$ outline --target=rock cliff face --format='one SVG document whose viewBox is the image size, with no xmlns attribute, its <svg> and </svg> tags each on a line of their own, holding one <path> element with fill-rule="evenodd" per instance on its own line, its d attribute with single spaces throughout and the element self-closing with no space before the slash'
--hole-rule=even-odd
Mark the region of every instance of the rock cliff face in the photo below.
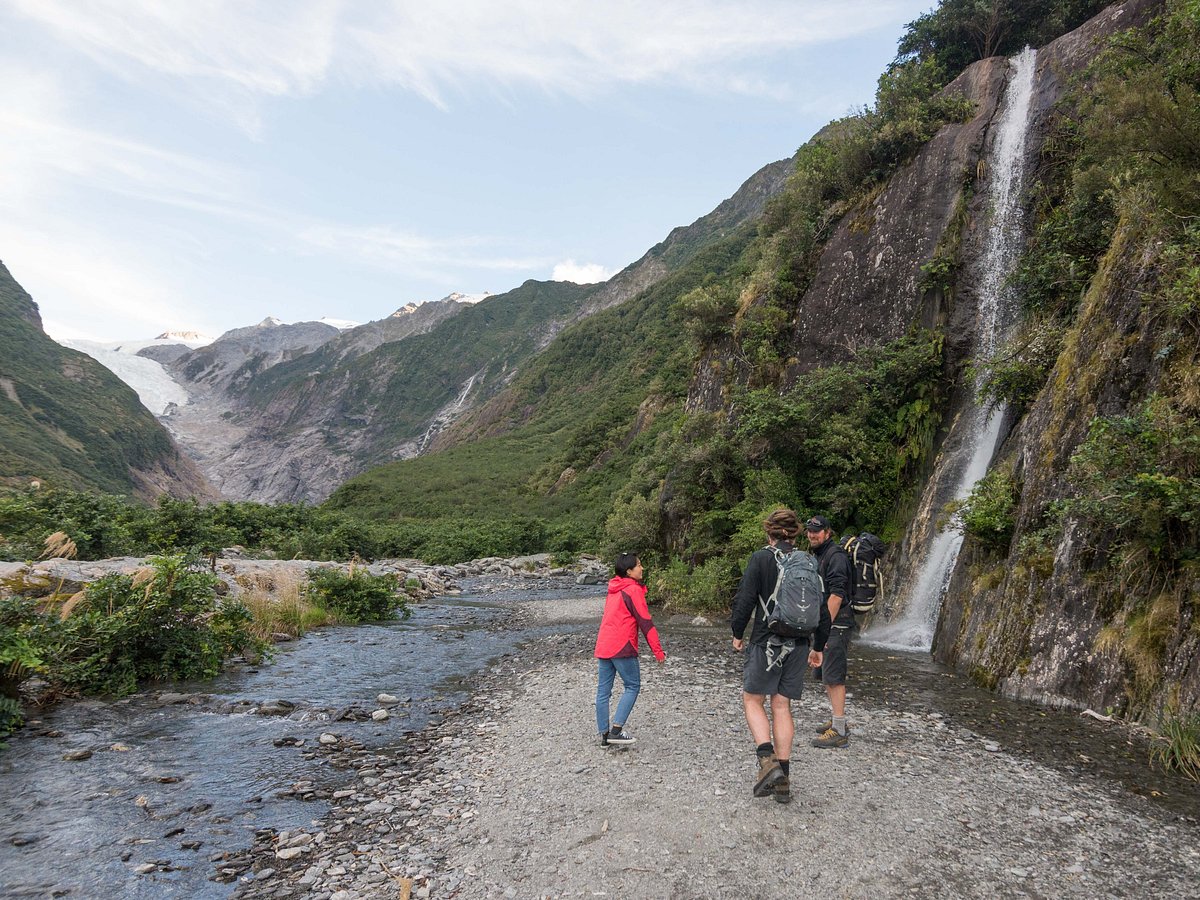
<svg viewBox="0 0 1200 900">
<path fill-rule="evenodd" d="M 1108 625 L 1130 630 L 1119 612 L 1146 599 L 1128 595 L 1105 564 L 1111 546 L 1125 539 L 1121 534 L 1107 536 L 1110 548 L 1090 546 L 1070 519 L 1060 540 L 1042 560 L 998 565 L 978 551 L 965 554 L 954 574 L 935 635 L 934 657 L 971 673 L 1005 693 L 1056 705 L 1120 708 L 1132 692 L 1121 649 L 1130 634 L 1106 645 L 1100 636 Z M 1022 485 L 1013 548 L 1042 528 L 1047 505 L 1069 494 L 1068 461 L 1086 436 L 1093 416 L 1128 415 L 1140 400 L 1158 389 L 1166 378 L 1164 336 L 1142 298 L 1156 281 L 1152 253 L 1111 254 L 1088 294 L 1076 326 L 1045 387 L 1003 448 L 1000 464 L 1009 465 Z M 1170 698 L 1185 709 L 1200 706 L 1200 632 L 1196 618 L 1200 603 L 1200 578 L 1194 578 L 1174 595 L 1157 597 L 1173 626 L 1149 663 L 1159 669 L 1156 689 L 1139 700 L 1143 708 L 1161 708 Z M 1136 249 L 1130 235 L 1118 234 L 1113 245 Z"/>
<path fill-rule="evenodd" d="M 25 486 L 34 481 L 47 485 L 127 494 L 150 500 L 165 492 L 180 497 L 211 498 L 215 494 L 191 460 L 181 454 L 166 431 L 140 403 L 135 393 L 104 367 L 85 354 L 61 346 L 44 334 L 36 304 L 0 263 L 0 483 Z"/>
</svg>

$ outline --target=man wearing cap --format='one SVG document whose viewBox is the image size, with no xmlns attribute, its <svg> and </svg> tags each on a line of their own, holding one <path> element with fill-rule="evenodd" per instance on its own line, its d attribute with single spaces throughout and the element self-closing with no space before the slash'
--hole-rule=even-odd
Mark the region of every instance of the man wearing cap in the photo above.
<svg viewBox="0 0 1200 900">
<path fill-rule="evenodd" d="M 819 737 L 812 741 L 813 746 L 821 748 L 842 748 L 847 746 L 849 734 L 845 714 L 847 655 L 855 616 L 847 595 L 853 583 L 853 570 L 848 555 L 833 538 L 833 531 L 827 518 L 815 514 L 804 525 L 810 549 L 818 561 L 818 569 L 824 582 L 826 602 L 822 609 L 821 625 L 814 637 L 814 642 L 809 654 L 810 665 L 814 665 L 830 699 L 832 718 L 818 729 Z"/>
</svg>

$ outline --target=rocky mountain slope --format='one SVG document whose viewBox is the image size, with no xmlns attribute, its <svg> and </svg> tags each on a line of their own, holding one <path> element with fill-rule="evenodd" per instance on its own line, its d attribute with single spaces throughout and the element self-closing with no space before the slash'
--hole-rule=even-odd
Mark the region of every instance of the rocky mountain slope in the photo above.
<svg viewBox="0 0 1200 900">
<path fill-rule="evenodd" d="M 150 499 L 164 492 L 181 497 L 211 497 L 213 492 L 195 465 L 179 452 L 167 432 L 142 405 L 132 390 L 102 365 L 82 353 L 59 345 L 44 333 L 36 304 L 0 263 L 0 435 L 0 483 L 25 486 L 33 480 L 51 486 L 94 489 Z"/>
<path fill-rule="evenodd" d="M 403 310 L 389 318 L 335 335 L 313 334 L 314 347 L 282 359 L 246 348 L 240 335 L 238 355 L 226 358 L 217 343 L 174 360 L 170 366 L 193 391 L 192 403 L 170 415 L 169 427 L 226 497 L 267 501 L 321 501 L 344 480 L 374 465 L 422 454 L 446 427 L 502 390 L 528 361 L 572 323 L 619 305 L 666 277 L 704 249 L 760 215 L 767 200 L 782 188 L 792 165 L 786 160 L 764 167 L 713 212 L 689 226 L 674 229 L 666 239 L 606 283 L 594 285 L 529 281 L 514 290 L 469 304 L 454 297 Z"/>
</svg>

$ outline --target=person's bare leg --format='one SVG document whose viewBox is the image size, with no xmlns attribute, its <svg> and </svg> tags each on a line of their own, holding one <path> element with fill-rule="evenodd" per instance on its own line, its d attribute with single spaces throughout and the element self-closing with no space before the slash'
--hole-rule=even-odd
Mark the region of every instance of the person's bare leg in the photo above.
<svg viewBox="0 0 1200 900">
<path fill-rule="evenodd" d="M 831 705 L 832 716 L 840 718 L 845 716 L 845 708 L 846 688 L 843 683 L 842 685 L 827 685 L 825 686 Z"/>
<path fill-rule="evenodd" d="M 794 723 L 790 699 L 780 694 L 773 694 L 771 698 L 771 730 L 773 735 L 776 758 L 781 761 L 786 761 L 790 759 L 790 752 L 794 735 Z"/>
<path fill-rule="evenodd" d="M 771 738 L 771 727 L 764 707 L 765 695 L 752 694 L 743 692 L 743 702 L 746 720 L 756 746 L 769 742 Z"/>
</svg>

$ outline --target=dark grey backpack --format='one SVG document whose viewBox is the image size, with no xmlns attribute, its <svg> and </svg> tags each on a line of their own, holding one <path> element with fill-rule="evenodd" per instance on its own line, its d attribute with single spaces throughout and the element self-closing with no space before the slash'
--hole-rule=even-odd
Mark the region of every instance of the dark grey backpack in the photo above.
<svg viewBox="0 0 1200 900">
<path fill-rule="evenodd" d="M 807 551 L 794 549 L 786 553 L 768 546 L 775 557 L 779 569 L 774 591 L 762 604 L 768 630 L 783 637 L 792 638 L 809 636 L 819 626 L 821 606 L 824 602 L 824 588 L 816 558 Z"/>
</svg>

